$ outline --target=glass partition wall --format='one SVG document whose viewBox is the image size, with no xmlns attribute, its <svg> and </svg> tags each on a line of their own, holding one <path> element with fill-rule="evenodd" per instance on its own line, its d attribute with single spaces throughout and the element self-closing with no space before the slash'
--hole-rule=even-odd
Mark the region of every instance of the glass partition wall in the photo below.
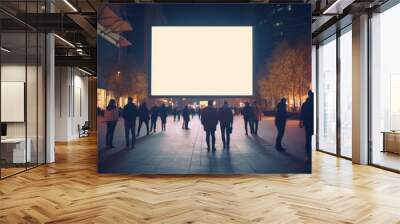
<svg viewBox="0 0 400 224">
<path fill-rule="evenodd" d="M 319 44 L 317 55 L 318 53 L 318 85 L 317 94 L 318 106 L 317 139 L 318 143 L 317 148 L 324 151 L 335 154 L 337 147 L 337 139 L 336 135 L 337 131 L 336 126 L 336 106 L 337 84 L 336 86 L 337 78 L 337 68 L 336 64 L 337 56 L 337 49 L 336 36 L 334 35 L 323 42 Z"/>
<path fill-rule="evenodd" d="M 339 91 L 340 97 L 340 105 L 339 109 L 340 113 L 340 153 L 342 157 L 352 158 L 352 38 L 351 25 L 341 31 L 340 42 L 339 56 L 340 79 L 339 83 L 340 83 Z"/>
<path fill-rule="evenodd" d="M 351 24 L 345 28 L 339 31 L 334 35 L 319 43 L 317 50 L 317 148 L 318 150 L 350 159 L 352 156 L 352 81 L 352 39 Z"/>
<path fill-rule="evenodd" d="M 370 163 L 393 170 L 400 171 L 400 102 L 399 98 L 400 94 L 400 67 L 399 58 L 400 46 L 399 42 L 400 38 L 400 31 L 397 27 L 400 20 L 400 3 L 384 11 L 373 15 L 371 19 L 371 63 L 370 86 L 370 147 Z"/>
<path fill-rule="evenodd" d="M 1 139 L 0 150 L 0 179 L 4 178 L 37 166 L 41 164 L 45 163 L 45 69 L 45 34 L 38 31 L 24 23 L 18 22 L 12 17 L 0 10 L 0 45 L 1 49 L 0 64 L 1 97 L 0 100 Z M 35 12 L 31 10 L 39 10 L 39 5 L 32 5 L 32 2 L 28 3 L 20 1 L 17 5 L 23 9 L 25 6 L 25 12 Z M 12 21 L 15 23 L 11 28 L 4 21 Z"/>
</svg>

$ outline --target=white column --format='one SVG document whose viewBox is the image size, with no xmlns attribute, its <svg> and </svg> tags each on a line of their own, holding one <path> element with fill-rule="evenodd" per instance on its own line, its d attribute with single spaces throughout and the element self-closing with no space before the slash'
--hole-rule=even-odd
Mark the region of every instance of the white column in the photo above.
<svg viewBox="0 0 400 224">
<path fill-rule="evenodd" d="M 352 38 L 352 53 L 353 51 L 352 60 L 353 68 L 352 91 L 353 96 L 352 105 L 352 159 L 354 163 L 361 164 L 368 164 L 368 15 L 362 15 L 354 19 L 353 18 L 352 31 L 353 31 Z"/>
<path fill-rule="evenodd" d="M 56 85 L 55 92 L 55 141 L 69 141 L 70 139 L 69 132 L 70 134 L 71 116 L 71 109 L 70 104 L 72 99 L 71 96 L 71 82 L 72 76 L 71 67 L 66 67 L 56 67 L 55 71 L 56 75 L 55 80 L 55 87 Z"/>
<path fill-rule="evenodd" d="M 54 34 L 47 34 L 46 39 L 47 50 L 46 53 L 46 61 L 47 65 L 46 70 L 46 112 L 47 117 L 46 118 L 46 141 L 47 145 L 46 152 L 46 163 L 51 163 L 55 161 L 55 147 L 54 143 L 55 123 L 55 69 L 54 71 L 55 65 L 55 57 L 54 50 L 55 46 L 54 41 Z"/>
<path fill-rule="evenodd" d="M 46 163 L 50 163 L 55 162 L 55 146 L 54 142 L 55 124 L 55 45 L 54 34 L 50 33 L 46 35 Z M 54 7 L 50 0 L 46 2 L 47 12 L 51 12 L 54 11 Z"/>
</svg>

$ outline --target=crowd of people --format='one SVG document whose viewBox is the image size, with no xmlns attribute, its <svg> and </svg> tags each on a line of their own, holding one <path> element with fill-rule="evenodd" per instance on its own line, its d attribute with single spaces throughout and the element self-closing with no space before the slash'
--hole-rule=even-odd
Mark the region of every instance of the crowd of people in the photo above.
<svg viewBox="0 0 400 224">
<path fill-rule="evenodd" d="M 182 129 L 189 130 L 190 117 L 198 115 L 205 132 L 206 136 L 207 151 L 216 151 L 215 145 L 216 141 L 215 134 L 218 123 L 220 124 L 221 139 L 223 144 L 223 148 L 230 149 L 230 136 L 233 130 L 233 117 L 235 110 L 225 101 L 222 107 L 216 108 L 213 100 L 209 100 L 207 106 L 202 109 L 196 109 L 190 108 L 186 105 L 181 111 L 175 108 L 171 111 L 174 121 L 180 121 L 181 117 L 183 118 Z M 135 148 L 135 138 L 139 136 L 143 123 L 146 127 L 146 135 L 156 131 L 158 116 L 161 120 L 161 131 L 166 131 L 166 122 L 169 111 L 164 103 L 159 106 L 154 104 L 149 110 L 145 102 L 143 102 L 137 107 L 133 102 L 132 97 L 128 97 L 128 102 L 122 109 L 122 116 L 124 120 L 125 135 L 127 148 Z M 301 107 L 300 120 L 300 126 L 305 128 L 305 148 L 308 160 L 311 155 L 311 141 L 314 130 L 313 103 L 313 93 L 309 90 L 308 97 Z M 264 114 L 257 101 L 254 101 L 251 106 L 249 102 L 245 102 L 245 106 L 241 110 L 244 122 L 245 134 L 248 135 L 248 129 L 250 129 L 250 134 L 258 137 L 259 124 Z M 286 122 L 288 118 L 287 105 L 287 100 L 283 97 L 276 106 L 275 117 L 275 125 L 277 129 L 277 134 L 275 144 L 275 148 L 280 151 L 286 150 L 282 145 L 282 140 L 285 133 Z M 116 105 L 116 101 L 111 99 L 104 113 L 104 119 L 107 123 L 106 144 L 107 148 L 114 148 L 113 143 L 114 132 L 119 118 L 120 113 Z M 137 131 L 135 130 L 137 118 L 139 121 Z"/>
</svg>

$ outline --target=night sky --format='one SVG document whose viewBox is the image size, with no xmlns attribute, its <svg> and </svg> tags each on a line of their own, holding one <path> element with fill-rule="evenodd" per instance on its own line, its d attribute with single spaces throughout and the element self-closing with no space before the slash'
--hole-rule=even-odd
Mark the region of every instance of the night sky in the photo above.
<svg viewBox="0 0 400 224">
<path fill-rule="evenodd" d="M 117 70 L 125 74 L 130 74 L 138 72 L 142 72 L 149 74 L 148 70 L 150 57 L 150 34 L 151 26 L 155 25 L 176 26 L 253 26 L 253 45 L 254 75 L 257 76 L 265 71 L 268 61 L 271 56 L 274 49 L 279 43 L 286 41 L 291 45 L 311 45 L 311 13 L 309 5 L 301 4 L 259 4 L 254 3 L 250 4 L 109 4 L 113 11 L 124 20 L 128 21 L 133 28 L 133 32 L 125 32 L 121 34 L 133 44 L 125 48 L 118 48 L 106 41 L 102 37 L 98 36 L 98 84 L 100 88 L 104 87 L 104 78 L 109 74 L 115 74 Z"/>
</svg>

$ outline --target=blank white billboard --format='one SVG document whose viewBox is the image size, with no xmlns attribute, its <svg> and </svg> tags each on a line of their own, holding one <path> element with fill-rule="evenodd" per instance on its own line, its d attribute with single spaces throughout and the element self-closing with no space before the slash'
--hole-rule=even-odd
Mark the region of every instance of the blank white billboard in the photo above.
<svg viewBox="0 0 400 224">
<path fill-rule="evenodd" d="M 253 96 L 253 31 L 251 26 L 153 26 L 151 38 L 151 81 L 150 92 L 152 96 Z"/>
<path fill-rule="evenodd" d="M 24 111 L 25 105 L 24 107 L 25 97 L 25 82 L 3 82 L 2 80 L 1 85 L 1 122 L 24 122 Z"/>
</svg>

